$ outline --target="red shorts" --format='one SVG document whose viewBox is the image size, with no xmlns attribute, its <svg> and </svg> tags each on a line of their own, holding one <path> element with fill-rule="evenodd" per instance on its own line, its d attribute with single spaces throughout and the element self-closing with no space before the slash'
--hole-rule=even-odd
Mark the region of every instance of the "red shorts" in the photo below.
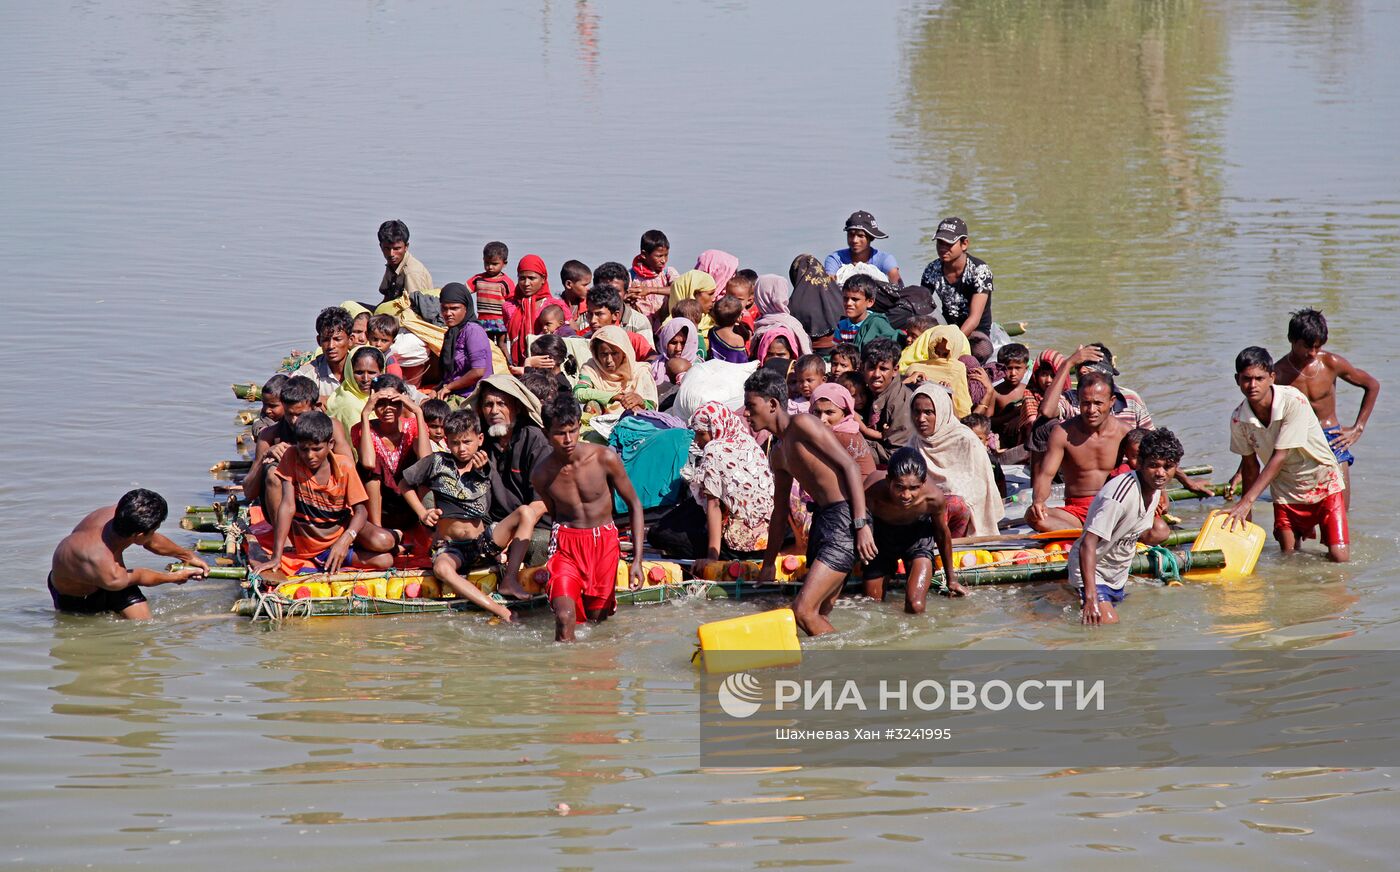
<svg viewBox="0 0 1400 872">
<path fill-rule="evenodd" d="M 1317 528 L 1321 527 L 1321 541 L 1326 545 L 1349 545 L 1349 534 L 1344 492 L 1337 492 L 1316 503 L 1292 504 L 1274 503 L 1274 529 L 1276 537 L 1281 530 L 1293 531 L 1300 539 L 1312 538 Z"/>
<path fill-rule="evenodd" d="M 1081 525 L 1086 521 L 1088 512 L 1095 496 L 1093 495 L 1078 497 L 1067 497 L 1064 506 L 1061 508 L 1066 512 L 1074 516 L 1080 521 Z"/>
<path fill-rule="evenodd" d="M 616 583 L 620 554 L 618 530 L 611 524 L 596 528 L 572 528 L 557 524 L 553 527 L 547 566 L 549 577 L 546 589 L 547 598 L 568 597 L 574 600 L 577 623 L 585 623 L 588 612 L 601 612 L 602 617 L 616 612 Z"/>
</svg>

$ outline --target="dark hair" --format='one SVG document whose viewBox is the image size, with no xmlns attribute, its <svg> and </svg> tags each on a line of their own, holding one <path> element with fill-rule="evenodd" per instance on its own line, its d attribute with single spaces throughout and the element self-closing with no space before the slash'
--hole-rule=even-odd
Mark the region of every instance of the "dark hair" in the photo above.
<svg viewBox="0 0 1400 872">
<path fill-rule="evenodd" d="M 1328 326 L 1325 318 L 1321 311 L 1309 307 L 1293 312 L 1289 322 L 1287 336 L 1290 343 L 1301 340 L 1311 346 L 1324 345 L 1328 338 Z"/>
<path fill-rule="evenodd" d="M 520 377 L 520 382 L 541 401 L 542 406 L 553 401 L 559 392 L 559 384 L 553 376 L 537 370 L 526 370 Z"/>
<path fill-rule="evenodd" d="M 323 443 L 332 441 L 334 430 L 332 419 L 324 413 L 319 411 L 312 411 L 300 417 L 292 427 L 293 440 L 296 444 L 311 443 Z"/>
<path fill-rule="evenodd" d="M 795 362 L 794 367 L 794 372 L 805 372 L 813 370 L 818 370 L 824 374 L 826 371 L 826 364 L 819 355 L 810 354 L 800 356 Z"/>
<path fill-rule="evenodd" d="M 731 327 L 739 321 L 744 309 L 743 303 L 737 298 L 730 295 L 717 299 L 712 307 L 711 316 L 717 327 Z"/>
<path fill-rule="evenodd" d="M 1267 372 L 1272 373 L 1274 369 L 1273 359 L 1265 348 L 1258 346 L 1251 346 L 1242 350 L 1235 359 L 1235 370 L 1237 375 L 1252 367 L 1261 367 Z"/>
<path fill-rule="evenodd" d="M 325 307 L 318 315 L 315 322 L 315 328 L 317 336 L 333 332 L 338 328 L 348 335 L 353 327 L 353 319 L 345 308 L 339 306 Z"/>
<path fill-rule="evenodd" d="M 928 473 L 928 467 L 921 451 L 911 446 L 904 446 L 893 452 L 890 456 L 887 467 L 887 478 L 891 480 L 908 475 L 913 475 L 920 481 L 926 481 Z"/>
<path fill-rule="evenodd" d="M 123 538 L 150 533 L 158 529 L 167 517 L 168 507 L 164 498 L 154 491 L 142 488 L 138 488 L 127 492 L 118 500 L 113 521 L 113 531 Z"/>
<path fill-rule="evenodd" d="M 452 412 L 451 408 L 443 399 L 433 398 L 425 401 L 421 406 L 425 422 L 430 423 L 445 421 L 446 417 Z"/>
<path fill-rule="evenodd" d="M 374 377 L 371 383 L 371 390 L 377 391 L 388 389 L 393 389 L 402 394 L 408 393 L 407 386 L 402 378 L 391 373 L 382 373 Z"/>
<path fill-rule="evenodd" d="M 366 334 L 371 336 L 377 333 L 387 333 L 392 336 L 397 336 L 401 324 L 395 316 L 386 313 L 373 315 L 370 319 Z"/>
<path fill-rule="evenodd" d="M 309 377 L 292 375 L 282 386 L 279 394 L 284 405 L 291 406 L 306 403 L 313 405 L 319 400 L 319 385 Z"/>
<path fill-rule="evenodd" d="M 670 248 L 670 244 L 668 239 L 662 231 L 657 229 L 650 229 L 642 234 L 640 242 L 640 249 L 642 253 L 649 254 L 659 248 Z"/>
<path fill-rule="evenodd" d="M 509 251 L 508 247 L 504 242 L 496 241 L 492 241 L 485 244 L 483 248 L 483 261 L 494 260 L 499 260 L 505 263 L 509 258 Z"/>
<path fill-rule="evenodd" d="M 833 346 L 831 353 L 832 358 L 839 356 L 851 360 L 855 365 L 859 366 L 861 362 L 861 355 L 860 350 L 854 343 L 838 343 Z"/>
<path fill-rule="evenodd" d="M 870 342 L 865 346 L 862 358 L 862 368 L 868 368 L 883 362 L 887 362 L 893 365 L 897 365 L 901 352 L 899 348 L 892 339 L 881 338 Z"/>
<path fill-rule="evenodd" d="M 770 369 L 761 367 L 747 378 L 744 384 L 744 390 L 746 394 L 752 393 L 777 402 L 781 408 L 786 408 L 788 397 L 786 381 L 785 377 Z"/>
<path fill-rule="evenodd" d="M 261 395 L 262 399 L 275 398 L 281 401 L 281 391 L 290 378 L 286 374 L 279 373 L 274 375 L 262 386 Z"/>
<path fill-rule="evenodd" d="M 1165 460 L 1174 465 L 1179 464 L 1184 454 L 1184 450 L 1179 440 L 1170 429 L 1163 428 L 1148 431 L 1142 439 L 1139 449 L 1139 466 L 1145 466 L 1147 461 L 1153 459 Z"/>
<path fill-rule="evenodd" d="M 621 280 L 624 291 L 630 286 L 630 275 L 628 269 L 619 263 L 610 261 L 602 264 L 593 271 L 593 277 L 594 285 L 607 284 L 617 280 Z"/>
<path fill-rule="evenodd" d="M 562 266 L 560 270 L 560 275 L 561 283 L 571 283 L 589 278 L 592 272 L 588 266 L 580 261 L 576 260 L 568 260 Z"/>
<path fill-rule="evenodd" d="M 858 370 L 853 369 L 842 373 L 836 378 L 836 383 L 846 388 L 852 395 L 853 401 L 857 401 L 857 394 L 870 400 L 868 385 L 862 373 Z"/>
<path fill-rule="evenodd" d="M 846 279 L 842 286 L 843 297 L 848 292 L 856 291 L 863 294 L 867 300 L 873 301 L 879 288 L 879 282 L 871 276 L 862 273 L 858 273 Z"/>
<path fill-rule="evenodd" d="M 960 423 L 971 429 L 990 429 L 990 418 L 984 414 L 972 412 L 960 419 Z"/>
<path fill-rule="evenodd" d="M 409 231 L 405 223 L 400 220 L 394 219 L 383 222 L 378 229 L 378 240 L 381 247 L 388 246 L 398 242 L 409 243 Z"/>
<path fill-rule="evenodd" d="M 370 312 L 366 311 L 362 311 L 352 316 L 352 329 L 354 324 L 359 322 L 363 318 L 366 325 L 366 330 L 368 329 L 368 325 L 371 318 Z"/>
<path fill-rule="evenodd" d="M 703 316 L 699 302 L 691 297 L 677 302 L 672 308 L 672 315 L 686 318 L 698 326 L 698 322 Z"/>
<path fill-rule="evenodd" d="M 465 433 L 481 433 L 481 424 L 479 415 L 470 409 L 464 408 L 453 411 L 446 415 L 443 422 L 444 435 L 448 437 Z"/>
<path fill-rule="evenodd" d="M 757 284 L 758 274 L 752 269 L 745 268 L 737 270 L 732 278 L 736 278 L 752 287 Z"/>
<path fill-rule="evenodd" d="M 538 337 L 530 346 L 529 351 L 531 355 L 547 356 L 556 361 L 562 370 L 571 375 L 577 371 L 576 361 L 569 355 L 564 339 L 555 334 L 545 334 Z"/>
<path fill-rule="evenodd" d="M 908 319 L 905 323 L 904 328 L 906 333 L 912 332 L 916 331 L 920 333 L 924 332 L 938 325 L 938 320 L 931 315 L 925 314 L 916 314 Z"/>
<path fill-rule="evenodd" d="M 357 360 L 367 357 L 370 357 L 376 361 L 381 372 L 385 370 L 385 361 L 383 353 L 373 346 L 360 346 L 351 357 L 350 362 L 350 366 L 352 371 Z"/>
<path fill-rule="evenodd" d="M 595 283 L 589 289 L 586 296 L 586 304 L 589 310 L 601 307 L 607 308 L 616 316 L 620 317 L 623 307 L 622 297 L 618 291 L 610 285 L 598 283 L 595 273 Z"/>
<path fill-rule="evenodd" d="M 1122 446 L 1135 445 L 1140 445 L 1146 435 L 1152 431 L 1146 429 L 1141 427 L 1135 427 L 1127 432 L 1122 439 L 1120 443 L 1120 457 L 1122 453 Z"/>
<path fill-rule="evenodd" d="M 572 392 L 560 392 L 542 406 L 542 419 L 546 433 L 552 431 L 557 425 L 568 426 L 579 423 L 581 419 L 581 407 Z"/>
<path fill-rule="evenodd" d="M 1084 389 L 1095 384 L 1102 384 L 1106 386 L 1110 399 L 1115 391 L 1115 385 L 1113 376 L 1099 369 L 1093 368 L 1082 370 L 1077 383 L 1077 389 L 1080 396 L 1082 396 Z"/>
<path fill-rule="evenodd" d="M 1010 343 L 998 349 L 997 361 L 1004 366 L 1014 363 L 1029 363 L 1029 349 L 1021 343 Z"/>
<path fill-rule="evenodd" d="M 553 318 L 557 318 L 562 321 L 567 321 L 567 317 L 563 307 L 557 304 L 549 304 L 540 311 L 537 316 L 537 323 L 543 322 L 547 316 Z"/>
</svg>

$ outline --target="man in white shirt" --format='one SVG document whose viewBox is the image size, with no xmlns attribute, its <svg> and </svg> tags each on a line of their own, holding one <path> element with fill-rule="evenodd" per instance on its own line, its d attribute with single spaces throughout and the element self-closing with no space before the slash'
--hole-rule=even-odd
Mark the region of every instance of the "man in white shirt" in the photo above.
<svg viewBox="0 0 1400 872">
<path fill-rule="evenodd" d="M 1068 557 L 1069 583 L 1080 591 L 1083 623 L 1095 625 L 1117 623 L 1118 617 L 1111 604 L 1121 602 L 1126 595 L 1125 588 L 1137 542 L 1153 545 L 1166 541 L 1170 528 L 1156 513 L 1159 492 L 1174 477 L 1183 453 L 1181 443 L 1169 429 L 1149 431 L 1140 443 L 1137 468 L 1110 478 L 1094 497 L 1083 525 L 1083 533 L 1072 547 Z"/>
</svg>

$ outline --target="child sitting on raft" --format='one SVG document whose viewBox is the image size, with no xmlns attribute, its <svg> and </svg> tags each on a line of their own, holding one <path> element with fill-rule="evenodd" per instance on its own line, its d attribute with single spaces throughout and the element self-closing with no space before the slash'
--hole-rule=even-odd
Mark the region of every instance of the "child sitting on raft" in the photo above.
<svg viewBox="0 0 1400 872">
<path fill-rule="evenodd" d="M 750 359 L 746 349 L 746 339 L 736 328 L 743 312 L 743 303 L 735 296 L 725 296 L 716 301 L 711 312 L 716 326 L 709 333 L 708 338 L 710 359 L 721 360 L 732 363 L 747 363 Z"/>
<path fill-rule="evenodd" d="M 465 408 L 451 413 L 443 424 L 449 451 L 432 453 L 406 469 L 403 475 L 403 497 L 422 525 L 434 530 L 433 575 L 461 596 L 506 621 L 512 620 L 509 610 L 466 579 L 463 574 L 481 566 L 498 566 L 505 551 L 501 590 L 524 594 L 517 579 L 520 563 L 529 545 L 529 536 L 543 511 L 543 503 L 535 502 L 518 508 L 497 525 L 490 522 L 490 461 L 482 449 L 483 439 L 479 415 Z M 421 498 L 431 491 L 435 507 L 426 508 Z"/>
<path fill-rule="evenodd" d="M 442 452 L 447 451 L 447 446 L 444 427 L 445 420 L 452 410 L 445 400 L 435 398 L 425 401 L 422 405 L 423 418 L 428 428 L 430 449 L 434 452 Z"/>
<path fill-rule="evenodd" d="M 287 451 L 269 476 L 283 483 L 274 529 L 274 542 L 270 558 L 254 567 L 254 572 L 275 576 L 291 574 L 295 561 L 307 561 L 323 572 L 335 573 L 345 566 L 385 569 L 392 567 L 395 537 L 388 531 L 369 523 L 366 505 L 368 498 L 350 459 L 332 452 L 334 429 L 331 417 L 313 410 L 299 416 L 292 427 L 295 450 Z"/>
<path fill-rule="evenodd" d="M 288 380 L 288 376 L 280 373 L 273 376 L 263 385 L 260 393 L 261 403 L 260 416 L 251 424 L 251 434 L 255 440 L 265 429 L 278 423 L 282 420 L 284 407 L 281 399 L 280 392 Z"/>
</svg>

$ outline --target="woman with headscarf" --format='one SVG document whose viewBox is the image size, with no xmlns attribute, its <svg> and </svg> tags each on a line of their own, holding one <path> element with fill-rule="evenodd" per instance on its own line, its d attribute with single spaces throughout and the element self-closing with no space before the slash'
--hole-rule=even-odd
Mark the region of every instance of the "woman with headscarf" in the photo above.
<svg viewBox="0 0 1400 872">
<path fill-rule="evenodd" d="M 715 284 L 716 296 L 724 296 L 727 283 L 735 275 L 739 268 L 739 261 L 737 257 L 724 251 L 711 249 L 701 252 L 697 259 L 695 269 L 702 271 L 711 276 Z"/>
<path fill-rule="evenodd" d="M 940 384 L 926 383 L 915 389 L 910 406 L 911 419 L 916 433 L 911 445 L 921 451 L 928 467 L 929 479 L 943 489 L 948 497 L 948 520 L 954 536 L 971 535 L 995 535 L 998 531 L 998 522 L 1005 514 L 986 447 L 974 432 L 959 421 L 954 413 L 951 395 Z M 958 530 L 960 513 L 955 496 L 965 503 L 967 515 L 966 530 Z"/>
<path fill-rule="evenodd" d="M 789 313 L 796 318 L 810 338 L 813 350 L 827 357 L 834 342 L 835 325 L 845 316 L 841 291 L 834 278 L 826 272 L 817 258 L 809 254 L 801 254 L 794 259 L 788 275 L 793 287 L 788 303 Z"/>
<path fill-rule="evenodd" d="M 707 273 L 697 269 L 688 271 L 680 275 L 672 283 L 667 307 L 671 317 L 677 317 L 676 306 L 683 301 L 694 299 L 699 306 L 701 314 L 697 327 L 702 336 L 715 327 L 711 315 L 716 293 L 714 279 Z"/>
<path fill-rule="evenodd" d="M 566 312 L 571 311 L 563 301 L 553 296 L 550 290 L 546 265 L 541 258 L 533 254 L 527 254 L 518 261 L 516 291 L 515 297 L 506 304 L 508 336 L 510 340 L 510 364 L 514 367 L 522 367 L 528 355 L 528 336 L 541 311 L 549 305 L 557 305 Z"/>
<path fill-rule="evenodd" d="M 673 378 L 668 370 L 678 366 L 671 361 L 682 360 L 693 366 L 698 360 L 698 331 L 696 325 L 688 319 L 681 317 L 673 317 L 662 326 L 657 336 L 657 358 L 651 362 L 652 377 L 655 384 L 659 386 L 669 383 L 679 383 L 679 377 Z"/>
<path fill-rule="evenodd" d="M 377 348 L 363 344 L 351 350 L 345 366 L 341 386 L 327 399 L 326 408 L 328 414 L 342 423 L 348 433 L 361 419 L 361 415 L 369 397 L 370 386 L 374 378 L 384 372 L 384 356 Z"/>
<path fill-rule="evenodd" d="M 770 464 L 740 416 L 721 403 L 712 401 L 704 404 L 692 414 L 688 426 L 695 432 L 690 461 L 681 473 L 689 485 L 693 503 L 703 511 L 704 523 L 691 523 L 687 536 L 689 545 L 697 559 L 692 570 L 697 577 L 701 576 L 707 563 L 727 557 L 750 557 L 766 549 L 768 525 L 773 511 L 773 478 Z"/>
<path fill-rule="evenodd" d="M 755 303 L 760 316 L 755 323 L 753 336 L 750 342 L 751 358 L 761 359 L 758 349 L 761 337 L 766 333 L 780 327 L 789 331 L 790 339 L 795 340 L 792 350 L 795 357 L 812 353 L 812 344 L 803 324 L 790 313 L 789 306 L 793 291 L 791 283 L 780 275 L 766 274 L 758 278 L 755 288 Z"/>
<path fill-rule="evenodd" d="M 810 412 L 818 417 L 834 431 L 839 441 L 856 463 L 863 479 L 876 471 L 875 459 L 860 429 L 860 418 L 855 408 L 854 399 L 846 387 L 834 382 L 827 382 L 817 387 L 813 392 L 811 398 Z"/>
<path fill-rule="evenodd" d="M 470 395 L 479 379 L 494 373 L 491 349 L 492 345 L 485 331 L 476 320 L 471 294 L 464 284 L 454 282 L 444 285 L 440 292 L 440 299 L 446 331 L 440 356 L 441 372 L 441 394 Z"/>
<path fill-rule="evenodd" d="M 805 353 L 810 353 L 810 347 L 802 342 L 805 336 L 784 325 L 774 325 L 755 335 L 750 343 L 751 357 L 765 363 L 770 357 L 786 357 L 790 362 Z"/>
<path fill-rule="evenodd" d="M 631 343 L 624 328 L 610 324 L 596 331 L 590 341 L 591 358 L 581 369 L 575 393 L 580 402 L 596 404 L 604 413 L 624 410 L 657 409 L 658 393 L 650 369 L 637 363 Z"/>
<path fill-rule="evenodd" d="M 906 383 L 914 384 L 930 382 L 942 385 L 950 392 L 955 415 L 960 419 L 972 410 L 967 367 L 959 358 L 970 354 L 969 341 L 959 328 L 948 324 L 924 330 L 901 354 L 899 366 Z"/>
</svg>

